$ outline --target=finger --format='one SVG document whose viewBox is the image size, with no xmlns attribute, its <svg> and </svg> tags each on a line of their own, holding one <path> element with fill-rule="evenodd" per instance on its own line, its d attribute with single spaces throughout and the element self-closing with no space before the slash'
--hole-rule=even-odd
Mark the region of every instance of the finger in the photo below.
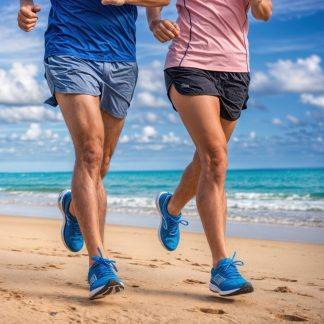
<svg viewBox="0 0 324 324">
<path fill-rule="evenodd" d="M 30 31 L 29 30 L 28 26 L 24 24 L 23 24 L 20 22 L 18 22 L 18 25 L 20 29 L 26 32 Z"/>
<path fill-rule="evenodd" d="M 166 26 L 161 26 L 160 30 L 171 39 L 175 38 L 176 34 L 176 31 L 172 31 L 165 27 Z"/>
<path fill-rule="evenodd" d="M 160 37 L 163 41 L 167 41 L 170 40 L 170 37 L 163 32 L 164 31 L 158 30 L 156 31 L 156 35 Z"/>
<path fill-rule="evenodd" d="M 180 28 L 178 24 L 174 22 L 171 22 L 176 29 L 180 31 Z"/>
<path fill-rule="evenodd" d="M 36 25 L 34 24 L 32 25 L 23 25 L 23 28 L 21 28 L 25 31 L 29 31 L 35 28 Z"/>
<path fill-rule="evenodd" d="M 156 35 L 158 34 L 154 35 L 157 40 L 162 43 L 165 43 L 166 41 L 158 35 Z"/>
<path fill-rule="evenodd" d="M 180 28 L 178 24 L 173 22 L 172 23 L 175 28 L 175 31 L 174 32 L 177 38 L 180 34 Z"/>
<path fill-rule="evenodd" d="M 20 14 L 28 18 L 37 18 L 36 12 L 35 14 L 31 9 L 31 8 L 22 7 L 20 10 Z"/>
<path fill-rule="evenodd" d="M 165 20 L 162 22 L 163 26 L 164 26 L 171 31 L 175 31 L 176 29 L 175 25 L 170 21 L 169 20 Z"/>
<path fill-rule="evenodd" d="M 21 21 L 26 24 L 30 24 L 35 23 L 37 22 L 37 18 L 26 18 L 26 17 L 21 15 L 19 18 L 20 20 Z"/>
<path fill-rule="evenodd" d="M 162 25 L 163 26 L 162 30 L 171 37 L 172 35 L 172 38 L 179 36 L 179 30 L 175 28 L 175 26 L 169 21 L 164 21 Z"/>
<path fill-rule="evenodd" d="M 35 5 L 32 9 L 33 12 L 36 13 L 40 12 L 41 11 L 41 7 L 39 5 Z"/>
</svg>

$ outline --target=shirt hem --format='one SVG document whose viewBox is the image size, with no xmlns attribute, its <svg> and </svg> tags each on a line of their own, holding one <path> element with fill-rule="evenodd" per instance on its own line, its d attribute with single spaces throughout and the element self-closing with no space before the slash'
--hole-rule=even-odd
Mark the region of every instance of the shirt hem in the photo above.
<svg viewBox="0 0 324 324">
<path fill-rule="evenodd" d="M 53 51 L 45 53 L 44 57 L 45 61 L 48 57 L 55 56 L 69 56 L 87 60 L 95 61 L 100 62 L 137 62 L 136 57 L 108 57 L 110 56 L 104 57 L 99 57 L 95 55 L 83 54 L 78 53 L 71 51 L 73 52 L 67 51 Z"/>
<path fill-rule="evenodd" d="M 188 62 L 183 62 L 180 66 L 178 62 L 173 62 L 171 63 L 166 63 L 164 67 L 164 69 L 172 68 L 177 67 L 196 68 L 203 70 L 218 72 L 224 72 L 243 73 L 250 73 L 250 70 L 245 68 L 234 68 L 230 66 L 209 65 L 196 63 Z"/>
</svg>

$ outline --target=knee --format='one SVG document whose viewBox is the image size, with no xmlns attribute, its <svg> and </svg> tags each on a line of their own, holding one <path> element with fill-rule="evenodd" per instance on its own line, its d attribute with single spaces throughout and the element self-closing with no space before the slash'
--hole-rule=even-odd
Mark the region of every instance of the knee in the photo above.
<svg viewBox="0 0 324 324">
<path fill-rule="evenodd" d="M 83 142 L 78 150 L 77 157 L 77 161 L 82 164 L 85 168 L 91 171 L 98 171 L 101 165 L 103 156 L 102 140 L 100 138 L 97 138 L 93 139 L 88 139 Z"/>
<path fill-rule="evenodd" d="M 201 168 L 201 164 L 200 159 L 198 153 L 195 153 L 195 154 L 192 161 L 190 165 L 194 173 L 198 175 L 199 176 Z"/>
<path fill-rule="evenodd" d="M 112 153 L 110 152 L 105 152 L 103 157 L 100 171 L 100 175 L 102 179 L 105 177 L 109 169 L 110 163 L 112 157 Z"/>
<path fill-rule="evenodd" d="M 204 153 L 200 154 L 200 162 L 202 171 L 208 179 L 218 182 L 220 180 L 225 180 L 228 164 L 227 153 L 227 149 L 226 145 L 214 145 L 209 147 L 208 147 Z"/>
</svg>

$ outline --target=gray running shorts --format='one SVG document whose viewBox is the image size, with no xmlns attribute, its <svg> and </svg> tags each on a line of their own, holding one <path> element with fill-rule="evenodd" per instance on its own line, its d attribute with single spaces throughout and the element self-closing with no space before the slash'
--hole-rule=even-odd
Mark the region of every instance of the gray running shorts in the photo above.
<svg viewBox="0 0 324 324">
<path fill-rule="evenodd" d="M 45 59 L 44 63 L 45 67 L 45 76 L 52 95 L 53 96 L 44 102 L 54 107 L 58 105 L 55 97 L 55 93 L 75 94 L 86 94 L 100 97 L 101 108 L 116 118 L 125 118 L 133 96 L 138 76 L 138 68 L 136 62 L 104 62 L 88 60 L 69 56 L 53 56 Z"/>
</svg>

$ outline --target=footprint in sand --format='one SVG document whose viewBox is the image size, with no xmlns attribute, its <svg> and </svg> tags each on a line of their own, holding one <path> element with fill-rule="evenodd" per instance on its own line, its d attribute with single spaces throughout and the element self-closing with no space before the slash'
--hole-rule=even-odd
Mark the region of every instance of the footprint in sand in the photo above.
<svg viewBox="0 0 324 324">
<path fill-rule="evenodd" d="M 259 277 L 251 277 L 251 280 L 263 280 L 270 279 L 277 280 L 285 282 L 295 282 L 299 281 L 295 279 L 291 279 L 279 277 L 271 277 L 261 276 Z"/>
<path fill-rule="evenodd" d="M 141 286 L 137 285 L 133 284 L 135 285 L 131 285 L 132 288 L 139 288 Z"/>
<path fill-rule="evenodd" d="M 129 264 L 133 265 L 137 265 L 144 266 L 152 268 L 158 268 L 158 266 L 154 264 L 145 264 L 134 262 Z"/>
<path fill-rule="evenodd" d="M 118 255 L 114 255 L 115 258 L 120 259 L 132 259 L 134 258 L 126 256 Z"/>
<path fill-rule="evenodd" d="M 314 284 L 316 283 L 311 282 L 307 283 L 307 287 L 308 286 L 314 287 L 318 285 Z"/>
<path fill-rule="evenodd" d="M 186 279 L 182 282 L 189 284 L 205 284 L 207 283 L 199 280 L 191 279 Z"/>
<path fill-rule="evenodd" d="M 315 296 L 311 295 L 304 293 L 295 293 L 300 296 L 313 298 Z"/>
<path fill-rule="evenodd" d="M 309 320 L 305 317 L 299 316 L 300 315 L 283 314 L 278 314 L 276 317 L 283 320 L 290 321 L 303 322 Z"/>
<path fill-rule="evenodd" d="M 324 291 L 324 288 L 319 288 L 319 291 Z"/>
<path fill-rule="evenodd" d="M 291 289 L 286 286 L 280 286 L 278 287 L 273 290 L 274 292 L 285 293 L 290 293 L 292 292 Z"/>
<path fill-rule="evenodd" d="M 199 310 L 204 313 L 211 314 L 217 314 L 221 315 L 222 314 L 226 314 L 226 312 L 225 311 L 221 309 L 205 308 L 200 308 Z"/>
</svg>

